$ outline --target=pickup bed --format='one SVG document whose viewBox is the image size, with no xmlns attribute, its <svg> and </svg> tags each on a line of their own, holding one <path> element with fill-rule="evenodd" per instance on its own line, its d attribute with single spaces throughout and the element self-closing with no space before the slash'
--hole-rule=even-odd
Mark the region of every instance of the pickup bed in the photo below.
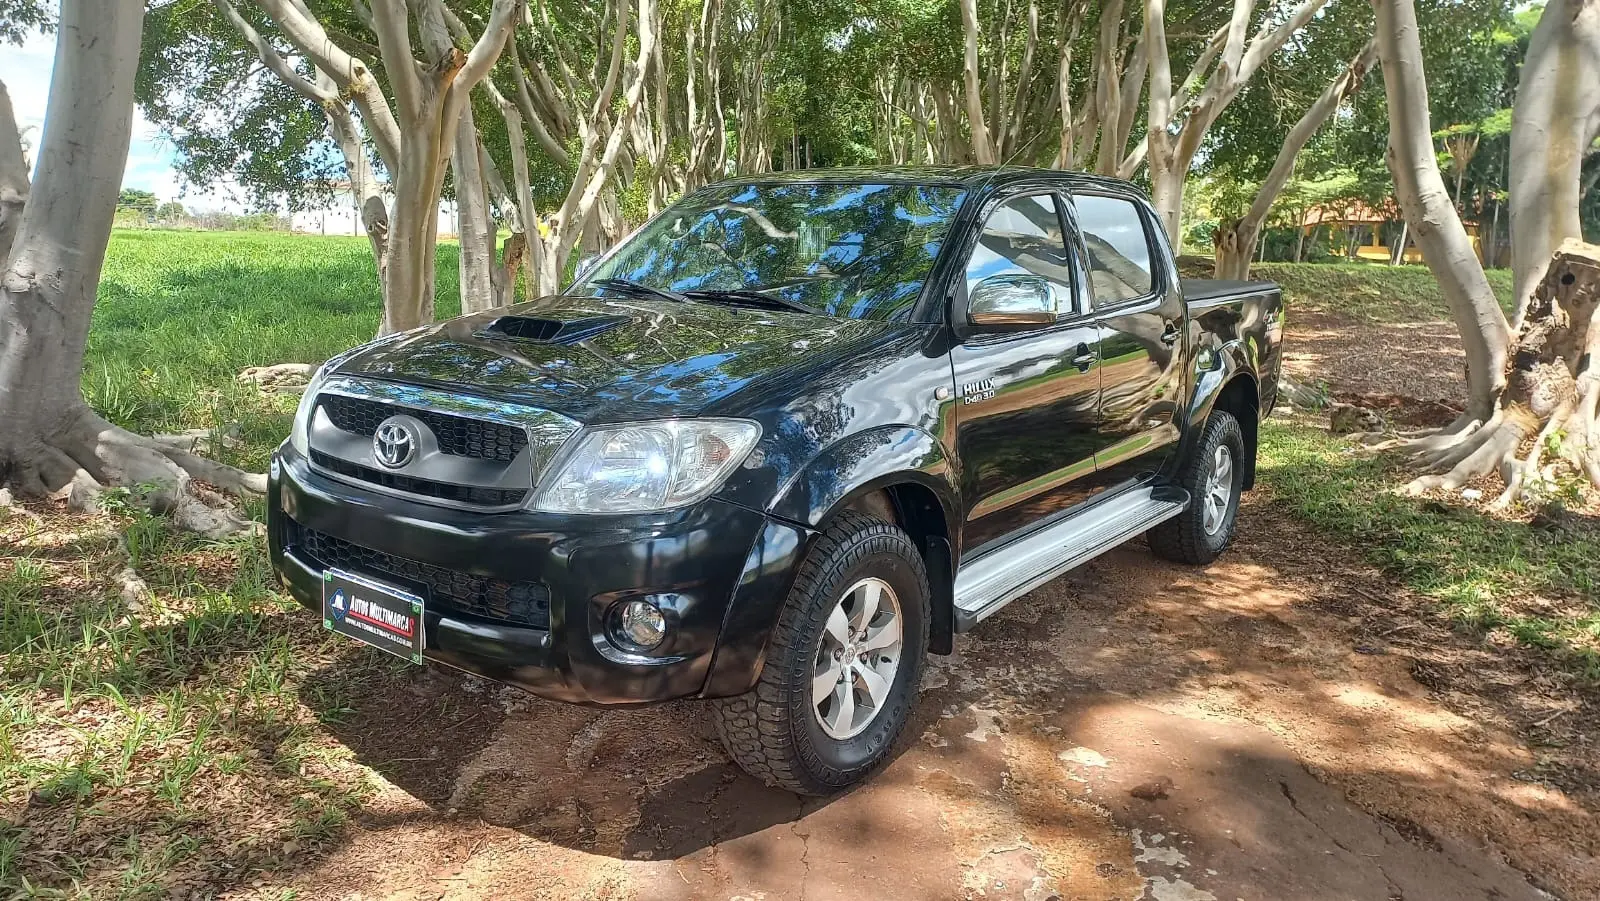
<svg viewBox="0 0 1600 901">
<path fill-rule="evenodd" d="M 274 564 L 291 593 L 333 629 L 419 663 L 439 662 L 566 702 L 610 705 L 704 698 L 731 757 L 756 777 L 802 793 L 829 793 L 862 779 L 887 758 L 913 706 L 926 653 L 950 653 L 953 639 L 1044 582 L 1142 533 L 1158 556 L 1198 564 L 1213 560 L 1231 541 L 1241 494 L 1254 483 L 1257 422 L 1272 409 L 1280 357 L 1282 298 L 1272 283 L 1181 281 L 1153 209 L 1130 184 L 1067 172 L 991 167 L 786 172 L 732 180 L 691 192 L 582 271 L 565 293 L 384 338 L 330 360 L 315 376 L 270 471 L 269 534 Z"/>
</svg>

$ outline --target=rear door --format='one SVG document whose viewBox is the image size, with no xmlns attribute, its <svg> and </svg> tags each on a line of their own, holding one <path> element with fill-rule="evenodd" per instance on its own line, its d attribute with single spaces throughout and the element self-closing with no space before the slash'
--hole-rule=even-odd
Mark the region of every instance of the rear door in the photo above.
<svg viewBox="0 0 1600 901">
<path fill-rule="evenodd" d="M 951 350 L 951 358 L 959 396 L 957 449 L 962 463 L 962 487 L 968 518 L 963 531 L 963 554 L 971 553 L 1087 498 L 1093 490 L 1100 384 L 1098 327 L 1082 306 L 1081 272 L 1066 242 L 1061 199 L 1051 191 L 1040 191 L 1007 197 L 991 208 L 966 268 L 963 293 L 992 275 L 1027 273 L 1050 281 L 1056 302 L 1057 324 L 1018 333 L 976 335 Z M 955 308 L 965 316 L 964 299 Z"/>
<path fill-rule="evenodd" d="M 1072 196 L 1071 208 L 1080 241 L 1101 351 L 1101 383 L 1094 487 L 1098 490 L 1146 480 L 1162 470 L 1176 447 L 1179 436 L 1178 420 L 1186 375 L 1183 348 L 1184 306 L 1175 273 L 1155 230 L 1158 226 L 1145 204 L 1128 195 L 1111 192 L 1077 191 Z"/>
</svg>

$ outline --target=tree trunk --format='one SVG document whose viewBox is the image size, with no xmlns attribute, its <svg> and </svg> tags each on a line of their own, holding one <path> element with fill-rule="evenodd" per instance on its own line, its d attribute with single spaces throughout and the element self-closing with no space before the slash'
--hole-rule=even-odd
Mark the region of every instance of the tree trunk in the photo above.
<svg viewBox="0 0 1600 901">
<path fill-rule="evenodd" d="M 1594 315 L 1600 304 L 1600 247 L 1572 239 L 1559 247 L 1539 284 L 1519 332 L 1501 408 L 1506 433 L 1507 486 L 1498 503 L 1503 506 L 1521 498 L 1530 489 L 1547 489 L 1544 457 L 1550 453 L 1586 477 L 1591 485 L 1600 487 L 1600 427 L 1596 427 L 1600 401 L 1600 320 Z M 1522 439 L 1534 434 L 1539 431 L 1528 455 L 1520 461 L 1511 459 Z"/>
<path fill-rule="evenodd" d="M 1559 442 L 1557 456 L 1600 486 L 1600 433 L 1595 426 L 1600 384 L 1594 361 L 1600 350 L 1600 333 L 1594 313 L 1600 302 L 1600 248 L 1569 239 L 1548 260 L 1513 345 L 1509 330 L 1440 176 L 1429 136 L 1426 87 L 1413 0 L 1383 0 L 1375 5 L 1391 119 L 1390 158 L 1400 202 L 1427 264 L 1438 280 L 1460 328 L 1468 359 L 1468 410 L 1460 420 L 1439 434 L 1398 442 L 1432 472 L 1406 486 L 1411 493 L 1457 489 L 1498 470 L 1507 485 L 1497 504 L 1506 506 L 1546 483 L 1545 455 Z M 1552 87 L 1542 82 L 1544 72 L 1531 51 L 1522 88 L 1536 96 L 1526 103 L 1519 96 L 1512 148 L 1530 146 L 1517 130 L 1552 136 L 1569 124 L 1562 120 L 1571 108 L 1539 100 Z M 1542 239 L 1546 220 L 1525 215 L 1513 223 L 1513 248 Z M 1516 451 L 1531 439 L 1531 452 L 1519 462 Z M 1528 228 L 1542 232 L 1529 239 Z"/>
<path fill-rule="evenodd" d="M 986 123 L 982 93 L 979 81 L 979 35 L 980 27 L 976 0 L 959 0 L 964 37 L 963 77 L 965 106 L 970 134 L 972 157 L 980 165 L 992 165 L 998 162 L 993 141 Z"/>
<path fill-rule="evenodd" d="M 1467 357 L 1468 403 L 1462 426 L 1472 421 L 1483 422 L 1490 417 L 1501 389 L 1510 331 L 1438 170 L 1429 117 L 1427 86 L 1413 0 L 1379 0 L 1375 3 L 1379 49 L 1391 120 L 1388 156 L 1401 208 L 1430 269 L 1437 278 L 1460 331 Z"/>
<path fill-rule="evenodd" d="M 1531 37 L 1514 102 L 1510 152 L 1517 164 L 1510 169 L 1509 189 L 1513 274 L 1517 305 L 1512 327 L 1520 327 L 1530 300 L 1555 249 L 1566 239 L 1582 237 L 1579 197 L 1583 158 L 1600 127 L 1600 28 L 1600 3 L 1595 0 L 1550 0 Z"/>
<path fill-rule="evenodd" d="M 451 157 L 451 172 L 457 200 L 457 235 L 460 249 L 458 258 L 461 310 L 463 314 L 482 312 L 499 306 L 494 275 L 496 239 L 496 226 L 489 202 L 485 173 L 479 153 L 479 139 L 470 103 L 462 111 L 456 133 L 454 152 Z"/>
<path fill-rule="evenodd" d="M 29 191 L 29 174 L 27 161 L 22 150 L 20 136 L 9 95 L 3 82 L 0 82 L 0 265 L 4 265 L 21 221 Z"/>
<path fill-rule="evenodd" d="M 1248 280 L 1253 250 L 1258 238 L 1257 227 L 1243 219 L 1234 219 L 1221 222 L 1213 236 L 1214 245 L 1214 278 L 1225 280 Z"/>
<path fill-rule="evenodd" d="M 1405 255 L 1409 241 L 1409 222 L 1402 219 L 1401 231 L 1395 248 L 1391 257 L 1391 267 L 1399 267 L 1404 261 Z"/>
<path fill-rule="evenodd" d="M 92 508 L 103 485 L 154 486 L 145 498 L 158 509 L 170 511 L 182 526 L 217 535 L 244 526 L 243 519 L 201 501 L 209 492 L 191 483 L 190 473 L 232 490 L 265 490 L 265 481 L 126 432 L 101 419 L 86 405 L 80 390 L 87 337 L 131 136 L 133 84 L 138 61 L 143 13 L 143 0 L 62 0 L 53 73 L 37 175 L 0 282 L 0 423 L 0 482 L 15 484 L 22 494 L 51 494 L 67 499 L 76 509 Z"/>
<path fill-rule="evenodd" d="M 1248 279 L 1249 265 L 1272 207 L 1292 176 L 1296 159 L 1303 148 L 1346 99 L 1359 88 L 1365 75 L 1377 58 L 1376 42 L 1369 42 L 1343 72 L 1334 79 L 1291 129 L 1271 169 L 1261 185 L 1248 212 L 1241 218 L 1220 228 L 1217 234 L 1216 279 Z"/>
</svg>

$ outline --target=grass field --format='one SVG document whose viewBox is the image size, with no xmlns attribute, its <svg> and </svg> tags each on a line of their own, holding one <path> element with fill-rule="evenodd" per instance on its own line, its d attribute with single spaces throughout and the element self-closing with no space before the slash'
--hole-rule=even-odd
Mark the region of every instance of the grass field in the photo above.
<svg viewBox="0 0 1600 901">
<path fill-rule="evenodd" d="M 251 873 L 283 868 L 333 839 L 372 787 L 372 775 L 329 733 L 365 686 L 387 680 L 396 664 L 342 640 L 330 641 L 277 592 L 258 537 L 211 543 L 171 532 L 164 522 L 113 500 L 105 516 L 52 513 L 0 521 L 0 897 L 171 897 L 249 881 Z M 234 375 L 247 366 L 288 361 L 317 362 L 372 336 L 380 301 L 365 239 L 121 230 L 114 235 L 94 324 L 83 388 L 95 405 L 119 424 L 144 432 L 204 427 L 238 435 L 228 459 L 256 469 L 287 432 L 294 400 L 236 384 Z M 1569 677 L 1600 680 L 1600 545 L 1593 530 L 1549 530 L 1385 493 L 1404 477 L 1389 461 L 1358 458 L 1317 428 L 1273 422 L 1264 430 L 1263 477 L 1274 499 L 1336 540 L 1359 548 L 1398 581 L 1437 600 L 1440 612 L 1466 631 L 1540 655 Z M 1442 302 L 1426 271 L 1413 268 L 1272 265 L 1262 275 L 1281 280 L 1294 304 L 1383 323 L 1442 314 Z M 455 247 L 441 245 L 438 263 L 440 316 L 457 308 Z M 121 546 L 150 590 L 131 604 L 120 595 Z"/>
<path fill-rule="evenodd" d="M 1391 267 L 1366 263 L 1310 264 L 1268 263 L 1253 267 L 1252 277 L 1278 282 L 1294 305 L 1294 309 L 1357 317 L 1380 323 L 1410 322 L 1422 319 L 1449 319 L 1449 312 L 1437 282 L 1424 266 Z M 1504 308 L 1510 309 L 1513 300 L 1511 271 L 1488 270 L 1489 283 Z"/>
<path fill-rule="evenodd" d="M 258 470 L 264 467 L 266 455 L 287 433 L 292 404 L 265 404 L 258 391 L 235 384 L 236 373 L 249 366 L 280 362 L 319 362 L 373 337 L 382 305 L 369 245 L 365 238 L 301 236 L 279 233 L 118 230 L 111 243 L 90 339 L 84 389 L 92 404 L 119 425 L 145 433 L 238 424 L 245 440 L 233 462 Z M 459 311 L 457 246 L 442 243 L 437 258 L 437 312 L 442 319 Z"/>
</svg>

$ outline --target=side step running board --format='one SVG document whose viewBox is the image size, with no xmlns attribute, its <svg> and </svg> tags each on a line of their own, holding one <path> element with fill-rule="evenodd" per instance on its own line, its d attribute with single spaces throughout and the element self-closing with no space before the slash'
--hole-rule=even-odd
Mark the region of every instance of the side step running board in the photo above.
<svg viewBox="0 0 1600 901">
<path fill-rule="evenodd" d="M 956 631 L 964 632 L 1037 587 L 1181 513 L 1189 503 L 1188 493 L 1178 487 L 1133 488 L 961 566 L 954 584 Z"/>
</svg>

